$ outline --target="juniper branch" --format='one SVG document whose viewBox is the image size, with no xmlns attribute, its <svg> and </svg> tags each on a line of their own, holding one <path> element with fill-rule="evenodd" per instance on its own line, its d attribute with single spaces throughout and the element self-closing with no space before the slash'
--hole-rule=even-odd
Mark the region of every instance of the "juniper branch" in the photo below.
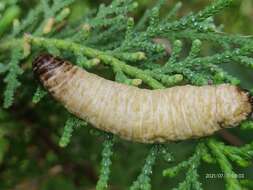
<svg viewBox="0 0 253 190">
<path fill-rule="evenodd" d="M 33 99 L 32 100 L 34 104 L 35 102 L 35 104 L 39 102 L 40 102 L 41 99 L 47 95 L 47 92 L 40 86 L 39 86 L 34 94 Z"/>
<path fill-rule="evenodd" d="M 150 179 L 151 181 L 150 176 L 152 173 L 152 168 L 155 163 L 157 155 L 158 155 L 159 149 L 159 145 L 154 145 L 150 150 L 150 151 L 147 157 L 144 165 L 142 169 L 141 173 L 137 178 L 137 180 L 133 182 L 132 187 L 131 185 L 130 190 L 150 190 L 151 188 Z"/>
<path fill-rule="evenodd" d="M 208 141 L 208 145 L 212 151 L 212 152 L 220 166 L 220 167 L 224 173 L 224 177 L 226 182 L 226 188 L 229 190 L 234 190 L 241 189 L 241 187 L 239 181 L 234 177 L 231 176 L 236 176 L 236 174 L 232 169 L 232 167 L 230 163 L 226 157 L 223 153 L 223 148 L 220 146 L 219 146 L 218 142 L 212 139 Z"/>
<path fill-rule="evenodd" d="M 103 190 L 107 189 L 108 186 L 108 182 L 110 173 L 110 168 L 112 161 L 111 162 L 111 157 L 113 153 L 112 149 L 114 144 L 114 137 L 110 135 L 106 135 L 106 138 L 103 144 L 102 158 L 101 165 L 99 181 L 98 181 L 96 186 L 96 190 Z"/>
<path fill-rule="evenodd" d="M 59 49 L 71 51 L 76 54 L 81 53 L 85 56 L 89 57 L 90 58 L 97 58 L 101 60 L 105 64 L 109 64 L 107 65 L 115 66 L 114 65 L 118 67 L 123 71 L 130 76 L 135 77 L 141 79 L 146 83 L 155 89 L 160 88 L 164 88 L 164 86 L 156 80 L 151 77 L 150 76 L 145 74 L 145 72 L 139 69 L 132 66 L 126 64 L 110 55 L 95 49 L 84 46 L 74 43 L 62 40 L 54 39 L 50 39 L 34 37 L 30 36 L 31 43 L 35 45 L 44 47 L 52 44 Z"/>
<path fill-rule="evenodd" d="M 176 189 L 180 190 L 189 189 L 193 189 L 200 190 L 202 189 L 202 185 L 199 181 L 199 176 L 197 172 L 197 168 L 199 167 L 201 159 L 203 156 L 206 157 L 205 145 L 204 144 L 200 142 L 197 146 L 195 150 L 195 152 L 192 157 L 191 157 L 187 160 L 180 163 L 176 166 L 171 168 L 165 169 L 163 172 L 163 176 L 166 176 L 173 177 L 177 176 L 179 172 L 186 168 L 189 168 L 188 172 L 187 170 L 185 181 L 181 182 L 177 188 L 173 188 Z"/>
<path fill-rule="evenodd" d="M 71 137 L 75 127 L 76 128 L 77 128 L 81 126 L 86 126 L 87 124 L 87 123 L 74 116 L 69 116 L 69 117 L 66 122 L 65 125 L 62 136 L 61 137 L 59 142 L 59 146 L 61 147 L 65 147 L 69 144 L 70 140 Z"/>
</svg>

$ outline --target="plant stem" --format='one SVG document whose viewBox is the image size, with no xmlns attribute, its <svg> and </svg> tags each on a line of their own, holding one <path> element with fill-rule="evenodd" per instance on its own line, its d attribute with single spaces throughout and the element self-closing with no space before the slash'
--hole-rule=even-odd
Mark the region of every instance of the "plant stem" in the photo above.
<svg viewBox="0 0 253 190">
<path fill-rule="evenodd" d="M 148 75 L 143 71 L 135 67 L 128 65 L 112 56 L 101 51 L 81 45 L 74 43 L 70 41 L 56 39 L 52 39 L 36 37 L 28 36 L 30 37 L 28 37 L 31 43 L 39 46 L 43 46 L 52 45 L 59 49 L 70 51 L 80 54 L 80 53 L 89 58 L 97 58 L 103 61 L 103 63 L 108 65 L 115 66 L 119 68 L 127 74 L 132 77 L 135 77 L 141 79 L 147 84 L 153 88 L 156 89 L 160 89 L 165 88 L 162 84 L 150 76 Z"/>
<path fill-rule="evenodd" d="M 241 187 L 238 180 L 235 178 L 236 174 L 232 169 L 232 167 L 230 163 L 226 157 L 223 153 L 223 150 L 221 146 L 213 139 L 212 139 L 208 141 L 208 145 L 212 151 L 212 152 L 216 158 L 219 164 L 221 169 L 224 173 L 224 177 L 226 182 L 226 189 L 231 190 L 236 190 L 241 189 Z"/>
</svg>

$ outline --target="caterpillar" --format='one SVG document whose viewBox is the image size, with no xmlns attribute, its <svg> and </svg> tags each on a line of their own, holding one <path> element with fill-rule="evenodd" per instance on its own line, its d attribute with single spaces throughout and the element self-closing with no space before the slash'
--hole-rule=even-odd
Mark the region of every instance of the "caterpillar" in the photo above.
<svg viewBox="0 0 253 190">
<path fill-rule="evenodd" d="M 229 84 L 198 86 L 187 85 L 155 90 L 143 89 L 123 84 L 108 80 L 88 72 L 83 69 L 57 57 L 50 55 L 41 55 L 36 58 L 33 63 L 33 71 L 43 85 L 57 101 L 61 102 L 67 110 L 78 117 L 87 121 L 97 128 L 118 135 L 123 139 L 145 143 L 152 143 L 183 140 L 191 138 L 197 138 L 210 135 L 222 128 L 229 127 L 234 127 L 247 118 L 252 111 L 251 98 L 247 92 L 235 86 Z"/>
</svg>

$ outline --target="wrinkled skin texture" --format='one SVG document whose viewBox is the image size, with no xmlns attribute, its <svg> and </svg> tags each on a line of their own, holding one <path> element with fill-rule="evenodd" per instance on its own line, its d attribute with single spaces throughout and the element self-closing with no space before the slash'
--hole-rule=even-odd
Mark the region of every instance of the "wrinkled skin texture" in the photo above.
<svg viewBox="0 0 253 190">
<path fill-rule="evenodd" d="M 35 73 L 38 77 L 43 85 L 51 94 L 54 98 L 62 103 L 68 111 L 80 118 L 88 121 L 95 127 L 112 133 L 129 140 L 148 143 L 174 141 L 207 136 L 212 134 L 222 128 L 235 126 L 247 117 L 251 112 L 251 106 L 248 94 L 237 87 L 229 84 L 217 85 L 211 85 L 199 87 L 189 85 L 174 87 L 166 89 L 156 90 L 141 89 L 136 87 L 130 86 L 107 80 L 84 70 L 67 62 L 49 55 L 44 55 L 37 58 L 34 62 L 33 68 Z"/>
</svg>

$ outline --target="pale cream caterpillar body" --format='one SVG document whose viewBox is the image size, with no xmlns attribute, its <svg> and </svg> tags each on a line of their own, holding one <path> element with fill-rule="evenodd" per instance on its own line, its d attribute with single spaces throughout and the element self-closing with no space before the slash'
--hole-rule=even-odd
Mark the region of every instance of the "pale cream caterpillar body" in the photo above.
<svg viewBox="0 0 253 190">
<path fill-rule="evenodd" d="M 38 56 L 33 63 L 33 69 L 43 85 L 50 93 L 53 97 L 64 105 L 68 111 L 80 118 L 89 122 L 96 128 L 118 135 L 124 139 L 146 143 L 164 142 L 181 140 L 206 136 L 210 135 L 222 128 L 235 126 L 245 119 L 252 111 L 251 99 L 247 92 L 241 90 L 237 87 L 229 84 L 215 85 L 210 85 L 198 87 L 189 85 L 173 87 L 165 89 L 157 90 L 142 89 L 108 80 L 88 72 L 83 69 L 68 62 L 49 55 Z"/>
</svg>

